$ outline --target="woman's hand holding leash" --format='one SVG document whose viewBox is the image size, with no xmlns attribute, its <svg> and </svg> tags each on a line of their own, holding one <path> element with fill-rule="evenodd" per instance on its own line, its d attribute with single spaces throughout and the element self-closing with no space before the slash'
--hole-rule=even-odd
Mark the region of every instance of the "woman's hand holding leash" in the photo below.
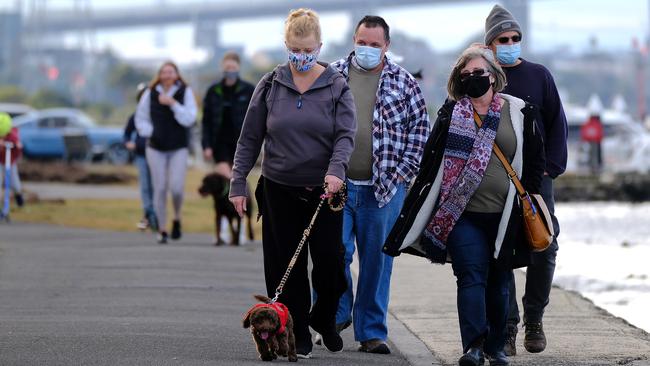
<svg viewBox="0 0 650 366">
<path fill-rule="evenodd" d="M 243 196 L 235 196 L 230 198 L 230 200 L 239 216 L 242 218 L 244 217 L 244 212 L 247 212 L 246 207 L 247 197 Z"/>
<path fill-rule="evenodd" d="M 343 184 L 343 181 L 339 178 L 335 176 L 331 175 L 326 175 L 325 178 L 325 182 L 328 194 L 329 193 L 335 193 L 339 191 Z"/>
</svg>

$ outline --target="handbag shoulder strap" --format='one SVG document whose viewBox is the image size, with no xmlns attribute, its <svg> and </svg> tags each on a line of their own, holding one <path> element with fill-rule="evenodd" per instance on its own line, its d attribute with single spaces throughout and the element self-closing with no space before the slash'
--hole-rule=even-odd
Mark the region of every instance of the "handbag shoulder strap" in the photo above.
<svg viewBox="0 0 650 366">
<path fill-rule="evenodd" d="M 493 150 L 498 159 L 500 160 L 506 171 L 508 176 L 515 186 L 520 196 L 526 195 L 526 191 L 517 176 L 517 174 L 497 144 L 495 139 L 493 146 Z M 474 119 L 479 128 L 482 126 L 482 121 L 475 109 L 474 111 Z"/>
</svg>

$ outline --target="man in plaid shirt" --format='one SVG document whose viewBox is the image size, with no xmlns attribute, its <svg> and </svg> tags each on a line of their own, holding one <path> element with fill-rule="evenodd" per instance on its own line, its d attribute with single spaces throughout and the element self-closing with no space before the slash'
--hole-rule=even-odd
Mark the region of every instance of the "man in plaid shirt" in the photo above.
<svg viewBox="0 0 650 366">
<path fill-rule="evenodd" d="M 337 315 L 337 330 L 341 331 L 353 322 L 356 341 L 361 342 L 360 351 L 373 353 L 388 354 L 386 317 L 388 306 L 392 258 L 382 253 L 382 246 L 400 211 L 409 182 L 417 175 L 424 147 L 430 131 L 429 120 L 423 96 L 417 82 L 408 72 L 385 56 L 390 43 L 389 27 L 380 16 L 366 16 L 357 25 L 354 36 L 355 50 L 348 57 L 333 64 L 347 79 L 355 100 L 358 125 L 355 141 L 355 149 L 351 157 L 347 174 L 348 200 L 344 209 L 343 240 L 346 251 L 345 255 L 348 290 L 341 298 Z M 355 240 L 358 249 L 359 267 L 356 301 L 353 297 L 350 267 L 355 249 Z"/>
</svg>

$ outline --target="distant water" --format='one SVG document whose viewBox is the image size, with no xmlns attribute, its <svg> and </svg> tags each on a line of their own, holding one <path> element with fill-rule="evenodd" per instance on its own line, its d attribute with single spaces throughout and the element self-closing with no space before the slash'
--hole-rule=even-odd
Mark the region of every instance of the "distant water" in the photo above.
<svg viewBox="0 0 650 366">
<path fill-rule="evenodd" d="M 590 203 L 557 203 L 556 212 L 561 228 L 555 278 L 555 284 L 564 288 L 577 291 L 594 302 L 598 306 L 642 329 L 650 332 L 650 317 L 647 312 L 650 307 L 650 203 L 637 204 L 600 202 Z"/>
</svg>

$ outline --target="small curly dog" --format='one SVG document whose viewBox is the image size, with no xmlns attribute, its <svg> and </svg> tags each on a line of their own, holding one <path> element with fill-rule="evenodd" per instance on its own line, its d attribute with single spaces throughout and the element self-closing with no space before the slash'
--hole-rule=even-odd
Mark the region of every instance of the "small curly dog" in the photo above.
<svg viewBox="0 0 650 366">
<path fill-rule="evenodd" d="M 271 304 L 271 299 L 262 295 L 256 295 L 253 297 L 262 303 L 253 306 L 245 315 L 243 321 L 243 328 L 250 328 L 252 336 L 256 344 L 259 358 L 264 361 L 271 361 L 275 359 L 279 356 L 287 357 L 290 362 L 296 362 L 297 358 L 295 342 L 295 337 L 293 331 L 293 321 L 288 309 L 285 305 L 277 302 Z"/>
<path fill-rule="evenodd" d="M 242 228 L 242 220 L 229 200 L 229 192 L 230 184 L 228 179 L 224 176 L 217 173 L 210 173 L 203 178 L 202 183 L 198 190 L 199 194 L 203 197 L 211 195 L 214 199 L 216 246 L 225 244 L 220 236 L 221 232 L 221 218 L 225 217 L 229 224 L 231 236 L 231 245 L 239 245 L 240 236 L 240 232 Z M 247 210 L 245 214 L 247 218 L 247 232 L 249 241 L 254 239 L 251 216 L 252 206 L 250 198 L 247 202 Z"/>
</svg>

